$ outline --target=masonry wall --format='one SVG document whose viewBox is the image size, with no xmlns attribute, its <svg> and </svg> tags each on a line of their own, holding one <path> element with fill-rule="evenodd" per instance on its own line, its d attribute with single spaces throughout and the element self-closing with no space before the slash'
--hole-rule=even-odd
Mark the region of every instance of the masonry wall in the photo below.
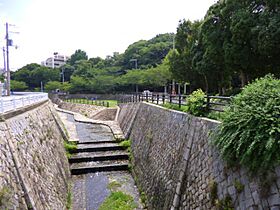
<svg viewBox="0 0 280 210">
<path fill-rule="evenodd" d="M 172 111 L 153 105 L 145 103 L 137 104 L 125 104 L 120 106 L 121 109 L 119 119 L 120 125 L 132 141 L 133 167 L 134 174 L 137 182 L 147 195 L 148 201 L 148 209 L 213 209 L 215 208 L 226 209 L 225 201 L 229 199 L 234 209 L 280 209 L 280 170 L 279 166 L 275 171 L 270 172 L 266 179 L 254 176 L 250 176 L 243 168 L 233 168 L 226 165 L 221 159 L 218 152 L 209 142 L 209 133 L 214 132 L 219 122 L 207 119 L 194 117 L 188 114 L 176 111 Z M 213 196 L 217 193 L 217 197 Z"/>
<path fill-rule="evenodd" d="M 11 114 L 2 117 L 2 122 L 0 122 L 0 166 L 1 170 L 0 181 L 0 208 L 7 209 L 66 209 L 68 186 L 68 181 L 70 177 L 69 167 L 63 144 L 63 134 L 65 138 L 65 133 L 62 133 L 63 126 L 59 120 L 53 107 L 49 101 L 40 106 L 20 114 Z M 1 198 L 1 189 L 4 195 Z"/>
</svg>

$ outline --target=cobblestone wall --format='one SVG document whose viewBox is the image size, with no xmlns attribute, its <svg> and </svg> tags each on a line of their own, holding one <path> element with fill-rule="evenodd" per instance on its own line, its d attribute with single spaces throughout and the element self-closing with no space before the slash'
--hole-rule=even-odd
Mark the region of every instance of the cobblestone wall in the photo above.
<svg viewBox="0 0 280 210">
<path fill-rule="evenodd" d="M 0 165 L 1 170 L 0 183 L 0 187 L 4 186 L 8 193 L 8 197 L 0 203 L 1 209 L 25 209 L 29 208 L 38 209 L 66 209 L 68 185 L 68 181 L 70 177 L 69 168 L 63 145 L 63 138 L 54 117 L 56 113 L 50 102 L 42 105 L 30 111 L 9 118 L 0 123 L 0 140 L 1 144 L 0 151 L 1 160 Z"/>
<path fill-rule="evenodd" d="M 124 134 L 125 138 L 128 138 L 130 134 L 134 120 L 138 111 L 140 103 L 132 103 L 128 104 L 123 104 L 119 105 L 120 109 L 117 117 L 119 118 L 117 119 L 122 130 Z"/>
<path fill-rule="evenodd" d="M 280 167 L 277 168 L 264 178 L 257 177 L 253 175 L 250 176 L 243 168 L 231 167 L 227 166 L 221 159 L 218 152 L 209 142 L 209 134 L 217 128 L 218 122 L 207 119 L 194 117 L 185 113 L 167 110 L 151 104 L 141 103 L 138 109 L 135 112 L 135 104 L 129 104 L 121 105 L 121 116 L 119 120 L 121 127 L 128 124 L 132 125 L 129 136 L 132 141 L 133 169 L 137 182 L 147 195 L 148 199 L 148 209 L 229 209 L 231 207 L 234 209 L 271 209 L 275 210 L 280 209 Z M 132 109 L 134 113 L 135 118 L 133 120 Z"/>
<path fill-rule="evenodd" d="M 17 171 L 11 154 L 6 135 L 7 127 L 2 121 L 0 124 L 0 209 L 6 209 L 4 208 L 11 209 L 27 209 L 27 205 L 25 201 L 24 196 L 23 189 L 20 183 Z"/>
</svg>

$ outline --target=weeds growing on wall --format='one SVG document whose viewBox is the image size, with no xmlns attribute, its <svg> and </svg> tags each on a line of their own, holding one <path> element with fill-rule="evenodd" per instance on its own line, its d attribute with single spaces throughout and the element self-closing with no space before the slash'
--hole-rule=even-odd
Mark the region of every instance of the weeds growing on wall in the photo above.
<svg viewBox="0 0 280 210">
<path fill-rule="evenodd" d="M 1 186 L 0 191 L 0 207 L 2 207 L 6 206 L 9 200 L 10 196 L 10 190 L 9 188 L 5 186 Z"/>
<path fill-rule="evenodd" d="M 220 126 L 217 134 L 214 138 L 213 142 L 219 149 L 224 159 L 231 163 L 244 165 L 252 172 L 265 172 L 272 168 L 280 163 L 280 84 L 280 80 L 276 79 L 271 75 L 261 78 L 246 86 L 243 91 L 234 98 L 230 106 L 225 111 L 223 118 L 223 122 Z"/>
<path fill-rule="evenodd" d="M 128 168 L 131 173 L 132 169 L 133 165 L 132 167 L 132 161 L 133 157 L 131 151 L 131 141 L 129 138 L 128 140 L 124 140 L 120 142 L 119 141 L 119 145 L 127 149 L 125 150 L 128 152 L 129 158 L 129 163 Z"/>
<path fill-rule="evenodd" d="M 65 141 L 64 142 L 64 147 L 66 151 L 67 158 L 70 158 L 71 157 L 71 153 L 77 149 L 77 144 L 75 142 Z"/>
</svg>

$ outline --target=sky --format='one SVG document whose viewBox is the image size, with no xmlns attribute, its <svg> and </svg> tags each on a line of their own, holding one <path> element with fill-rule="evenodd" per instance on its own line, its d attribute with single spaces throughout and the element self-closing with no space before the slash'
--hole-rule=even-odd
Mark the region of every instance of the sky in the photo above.
<svg viewBox="0 0 280 210">
<path fill-rule="evenodd" d="M 211 0 L 105 0 L 0 0 L 0 45 L 1 49 L 0 64 L 0 68 L 3 68 L 3 57 L 2 48 L 5 44 L 5 23 L 9 22 L 9 35 L 17 47 L 10 47 L 10 66 L 11 70 L 15 70 L 27 64 L 35 62 L 40 64 L 44 60 L 52 56 L 54 52 L 70 56 L 78 49 L 82 49 L 87 53 L 89 57 L 106 57 L 106 55 L 111 55 L 115 52 L 123 53 L 129 45 L 142 39 L 146 40 L 150 39 L 159 34 L 175 32 L 180 20 L 184 19 L 195 20 L 202 19 L 210 6 L 217 1 Z"/>
</svg>

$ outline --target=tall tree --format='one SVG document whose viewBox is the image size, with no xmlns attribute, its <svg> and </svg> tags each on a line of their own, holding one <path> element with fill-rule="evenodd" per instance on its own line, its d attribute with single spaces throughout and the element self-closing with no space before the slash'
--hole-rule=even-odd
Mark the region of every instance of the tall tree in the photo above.
<svg viewBox="0 0 280 210">
<path fill-rule="evenodd" d="M 71 65 L 73 65 L 77 62 L 76 61 L 84 60 L 88 60 L 88 57 L 85 51 L 80 50 L 82 49 L 77 49 L 79 50 L 76 50 L 74 54 L 72 54 L 70 58 L 67 62 L 68 63 Z"/>
</svg>

